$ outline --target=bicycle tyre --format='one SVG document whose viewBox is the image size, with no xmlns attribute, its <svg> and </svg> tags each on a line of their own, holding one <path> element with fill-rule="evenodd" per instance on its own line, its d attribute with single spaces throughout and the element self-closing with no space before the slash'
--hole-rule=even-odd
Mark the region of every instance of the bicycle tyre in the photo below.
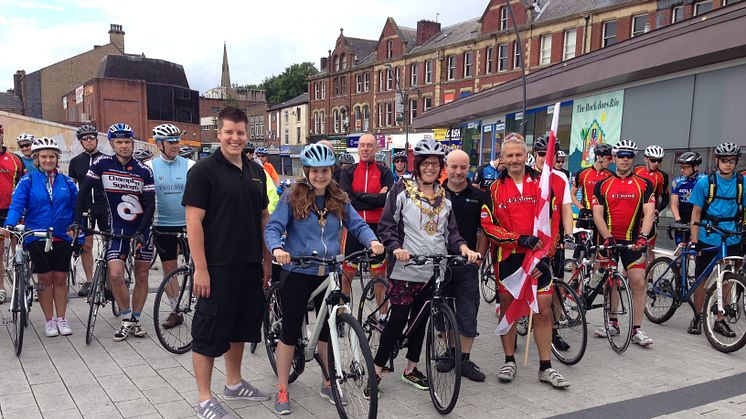
<svg viewBox="0 0 746 419">
<path fill-rule="evenodd" d="M 608 282 L 604 287 L 604 304 L 603 308 L 604 324 L 607 334 L 607 338 L 613 350 L 618 353 L 623 353 L 629 346 L 631 340 L 634 314 L 634 310 L 629 286 L 626 280 L 618 272 L 614 272 L 611 281 L 611 287 L 608 278 L 602 279 Z M 610 321 L 612 293 L 616 291 L 619 299 L 617 308 L 613 313 L 616 317 L 619 327 L 619 334 L 611 333 L 612 326 Z M 619 318 L 619 316 L 624 314 L 628 315 L 626 321 Z"/>
<path fill-rule="evenodd" d="M 358 309 L 357 320 L 361 326 L 366 336 L 369 347 L 373 353 L 377 352 L 380 340 L 381 333 L 385 324 L 381 324 L 380 317 L 381 309 L 388 304 L 388 296 L 384 294 L 384 301 L 380 304 L 377 303 L 375 291 L 375 287 L 379 286 L 386 290 L 388 285 L 386 280 L 379 278 L 375 278 L 370 280 L 364 289 L 358 304 Z"/>
<path fill-rule="evenodd" d="M 566 365 L 576 365 L 583 357 L 587 346 L 588 330 L 585 314 L 585 311 L 577 295 L 569 285 L 557 280 L 554 290 L 554 297 L 552 303 L 553 322 L 557 326 L 556 333 L 569 345 L 568 349 L 562 350 L 555 345 L 554 338 L 552 342 L 552 352 L 559 361 Z"/>
<path fill-rule="evenodd" d="M 704 333 L 711 345 L 717 350 L 724 353 L 729 353 L 734 352 L 742 348 L 746 343 L 746 315 L 745 311 L 746 279 L 732 272 L 724 272 L 722 284 L 723 294 L 723 298 L 726 298 L 725 293 L 727 292 L 731 298 L 735 297 L 735 302 L 732 300 L 727 304 L 724 310 L 724 318 L 731 329 L 735 328 L 736 336 L 733 338 L 728 338 L 714 331 L 714 323 L 717 318 L 717 282 L 713 283 L 710 287 L 705 298 L 705 303 L 703 309 Z"/>
<path fill-rule="evenodd" d="M 333 347 L 330 343 L 328 346 L 329 378 L 336 407 L 340 418 L 353 418 L 366 417 L 370 419 L 377 417 L 378 403 L 377 381 L 374 367 L 373 356 L 362 327 L 354 317 L 347 313 L 342 313 L 337 316 L 337 326 L 342 325 L 344 332 L 344 338 L 339 338 L 339 352 L 343 359 L 340 362 L 344 370 L 340 374 L 342 378 L 338 380 L 334 359 Z M 340 343 L 347 340 L 350 345 L 350 350 L 345 352 Z M 363 393 L 367 386 L 371 389 L 370 397 L 366 398 Z M 344 359 L 343 354 L 348 352 L 353 356 L 351 360 Z M 357 355 L 363 359 L 356 360 L 352 352 L 359 351 Z M 346 404 L 342 402 L 342 393 L 347 397 Z"/>
<path fill-rule="evenodd" d="M 494 268 L 494 264 L 492 262 L 491 252 L 487 252 L 479 270 L 480 280 L 480 289 L 483 300 L 489 304 L 495 302 L 497 295 L 497 286 Z"/>
<path fill-rule="evenodd" d="M 96 264 L 92 282 L 88 297 L 89 310 L 86 328 L 86 332 L 85 341 L 89 345 L 92 340 L 96 319 L 100 306 L 104 304 L 106 300 L 104 286 L 106 271 L 106 266 L 104 262 L 100 261 Z"/>
<path fill-rule="evenodd" d="M 282 311 L 280 295 L 280 283 L 274 283 L 269 286 L 265 292 L 266 300 L 266 308 L 264 313 L 263 326 L 263 338 L 269 361 L 275 375 L 277 375 L 277 368 L 275 356 L 275 351 L 281 335 L 282 327 Z M 303 356 L 303 350 L 300 345 L 296 345 L 293 359 L 288 379 L 288 383 L 293 383 L 303 371 L 305 367 L 305 357 Z"/>
<path fill-rule="evenodd" d="M 175 354 L 182 354 L 188 352 L 192 346 L 191 326 L 192 322 L 192 308 L 196 301 L 192 293 L 193 278 L 189 267 L 183 266 L 173 271 L 163 279 L 155 295 L 153 313 L 154 328 L 159 341 L 166 350 Z M 174 310 L 171 306 L 166 291 L 168 284 L 175 279 L 178 283 L 178 293 L 175 312 L 182 315 L 182 323 L 169 329 L 163 327 L 164 317 L 168 317 Z"/>
<path fill-rule="evenodd" d="M 681 277 L 679 268 L 674 264 L 672 259 L 668 257 L 663 256 L 654 259 L 647 267 L 645 272 L 646 286 L 646 302 L 644 312 L 647 319 L 656 324 L 661 324 L 667 321 L 673 316 L 677 309 L 679 300 L 677 290 L 679 287 L 677 285 Z M 663 268 L 663 272 L 659 274 L 657 269 Z M 667 274 L 672 274 L 672 277 L 663 277 Z"/>
<path fill-rule="evenodd" d="M 25 279 L 23 272 L 19 272 L 20 268 L 18 266 L 14 268 L 14 277 L 15 286 L 13 291 L 15 295 L 13 300 L 14 304 L 12 316 L 14 326 L 13 337 L 14 337 L 13 342 L 16 356 L 20 357 L 22 351 L 24 339 L 24 332 L 28 318 L 28 313 L 26 309 L 26 288 Z"/>
<path fill-rule="evenodd" d="M 460 336 L 454 313 L 444 302 L 432 307 L 427 329 L 426 352 L 427 363 L 426 365 L 430 396 L 435 408 L 440 414 L 445 415 L 451 412 L 455 406 L 459 396 L 461 379 L 461 353 Z M 450 356 L 454 357 L 454 367 L 446 372 L 439 372 L 437 368 L 438 361 L 447 361 Z M 450 392 L 446 386 L 447 382 L 452 382 Z M 437 330 L 436 323 L 440 323 L 442 331 Z M 454 336 L 453 340 L 447 337 Z"/>
</svg>

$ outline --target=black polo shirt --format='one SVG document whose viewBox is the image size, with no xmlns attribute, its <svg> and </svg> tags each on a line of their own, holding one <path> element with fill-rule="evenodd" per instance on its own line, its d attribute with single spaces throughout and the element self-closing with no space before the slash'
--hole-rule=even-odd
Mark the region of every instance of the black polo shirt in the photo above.
<svg viewBox="0 0 746 419">
<path fill-rule="evenodd" d="M 261 214 L 268 204 L 266 192 L 266 177 L 264 171 L 259 165 L 251 163 L 244 155 L 242 169 L 229 162 L 219 149 L 210 156 L 197 162 L 189 171 L 181 205 L 198 207 L 206 211 L 203 224 L 205 238 L 204 243 L 207 266 L 221 266 L 248 263 L 260 263 L 262 259 L 262 241 Z"/>
<path fill-rule="evenodd" d="M 448 182 L 446 179 L 444 186 L 450 195 L 450 197 L 460 233 L 470 249 L 476 250 L 477 238 L 477 233 L 481 228 L 481 211 L 484 201 L 484 192 L 480 189 L 468 183 L 466 188 L 458 193 L 451 190 L 448 186 Z"/>
</svg>

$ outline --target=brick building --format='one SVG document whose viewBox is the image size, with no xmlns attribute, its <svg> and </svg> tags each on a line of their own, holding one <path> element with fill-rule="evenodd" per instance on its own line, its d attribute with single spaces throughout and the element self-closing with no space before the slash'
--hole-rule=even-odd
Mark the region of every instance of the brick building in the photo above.
<svg viewBox="0 0 746 419">
<path fill-rule="evenodd" d="M 278 148 L 285 145 L 300 145 L 307 144 L 308 140 L 308 94 L 304 93 L 298 96 L 280 104 L 273 106 L 267 110 L 267 117 L 266 121 L 268 129 L 266 142 L 267 146 Z"/>
<path fill-rule="evenodd" d="M 109 32 L 109 43 L 104 45 L 96 45 L 90 50 L 27 74 L 24 70 L 20 70 L 14 75 L 15 93 L 21 97 L 26 115 L 37 118 L 60 122 L 65 121 L 65 111 L 61 105 L 61 98 L 70 91 L 78 87 L 85 82 L 97 76 L 101 62 L 107 55 L 125 55 L 124 32 L 121 25 L 111 24 Z"/>
<path fill-rule="evenodd" d="M 441 23 L 422 20 L 413 28 L 398 25 L 392 17 L 387 19 L 377 41 L 347 37 L 341 30 L 332 50 L 320 62 L 320 72 L 309 78 L 308 86 L 310 110 L 309 132 L 313 141 L 324 137 L 339 138 L 358 131 L 370 131 L 386 135 L 401 134 L 414 118 L 430 109 L 520 77 L 520 57 L 522 49 L 526 57 L 525 68 L 529 73 L 626 40 L 644 33 L 738 1 L 734 0 L 610 0 L 606 1 L 584 0 L 510 0 L 509 4 L 518 26 L 523 47 L 517 46 L 505 0 L 489 0 L 480 16 L 453 25 L 442 27 Z"/>
</svg>

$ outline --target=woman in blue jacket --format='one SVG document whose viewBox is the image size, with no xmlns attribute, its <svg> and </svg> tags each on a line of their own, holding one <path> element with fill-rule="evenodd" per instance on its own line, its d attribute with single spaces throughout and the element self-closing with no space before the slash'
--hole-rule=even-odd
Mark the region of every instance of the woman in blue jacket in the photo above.
<svg viewBox="0 0 746 419">
<path fill-rule="evenodd" d="M 66 233 L 73 220 L 74 207 L 78 192 L 77 188 L 71 179 L 57 170 L 60 158 L 61 150 L 56 140 L 44 137 L 34 139 L 32 146 L 32 152 L 35 168 L 22 177 L 14 191 L 6 222 L 6 229 L 17 225 L 23 218 L 26 230 L 45 230 L 53 226 L 53 248 L 48 252 L 44 252 L 46 239 L 30 236 L 26 239 L 25 246 L 33 263 L 33 272 L 37 274 L 39 303 L 46 319 L 46 336 L 71 335 L 72 331 L 65 317 L 68 293 L 67 278 L 72 250 L 71 239 Z"/>
<path fill-rule="evenodd" d="M 302 322 L 309 298 L 313 291 L 325 281 L 329 272 L 327 267 L 318 265 L 302 269 L 291 264 L 291 256 L 307 256 L 316 251 L 321 258 L 330 258 L 341 253 L 339 234 L 343 226 L 362 243 L 367 244 L 375 254 L 383 254 L 384 248 L 373 232 L 353 208 L 347 196 L 331 178 L 336 159 L 331 149 L 325 145 L 315 144 L 305 147 L 300 156 L 306 180 L 295 183 L 290 190 L 284 193 L 266 227 L 265 242 L 276 260 L 283 265 L 280 287 L 283 314 L 282 325 L 282 335 L 276 351 L 278 390 L 275 401 L 276 414 L 287 414 L 291 412 L 287 390 L 289 373 L 295 345 L 301 335 Z M 329 337 L 328 325 L 324 324 L 319 340 L 317 351 L 324 366 L 328 370 L 327 344 Z M 319 395 L 334 404 L 329 381 L 324 379 Z M 315 298 L 315 306 L 318 313 L 323 297 L 323 293 Z M 285 244 L 281 244 L 281 235 L 287 231 Z"/>
</svg>

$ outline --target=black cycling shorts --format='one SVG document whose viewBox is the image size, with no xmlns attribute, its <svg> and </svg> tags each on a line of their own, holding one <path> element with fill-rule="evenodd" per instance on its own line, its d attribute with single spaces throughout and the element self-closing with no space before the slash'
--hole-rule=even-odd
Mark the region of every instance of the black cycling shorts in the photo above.
<svg viewBox="0 0 746 419">
<path fill-rule="evenodd" d="M 161 261 L 172 261 L 176 260 L 179 253 L 181 253 L 179 247 L 181 245 L 181 241 L 177 237 L 170 235 L 165 235 L 153 234 L 155 246 Z M 153 229 L 158 232 L 167 233 L 178 233 L 185 232 L 186 228 L 185 226 L 178 226 L 174 227 L 164 226 L 154 226 Z"/>
<path fill-rule="evenodd" d="M 71 244 L 65 240 L 54 241 L 52 249 L 48 252 L 44 251 L 46 243 L 46 239 L 39 239 L 29 244 L 27 249 L 33 266 L 32 273 L 43 274 L 51 271 L 60 272 L 68 272 L 70 268 L 72 249 Z"/>
<path fill-rule="evenodd" d="M 326 276 L 309 275 L 282 270 L 280 274 L 280 297 L 283 311 L 281 341 L 285 344 L 291 346 L 296 345 L 301 337 L 304 318 L 307 312 L 307 303 L 312 293 L 323 283 L 327 280 Z M 324 324 L 319 338 L 319 342 L 329 342 L 329 329 L 325 313 L 323 317 Z M 317 317 L 323 301 L 325 290 L 315 297 L 314 301 Z"/>
<path fill-rule="evenodd" d="M 468 337 L 477 337 L 477 316 L 480 303 L 480 297 L 478 273 L 478 267 L 473 264 L 462 264 L 449 266 L 451 278 L 446 284 L 443 290 L 445 296 L 454 297 L 455 303 L 455 312 L 460 335 Z"/>
</svg>

